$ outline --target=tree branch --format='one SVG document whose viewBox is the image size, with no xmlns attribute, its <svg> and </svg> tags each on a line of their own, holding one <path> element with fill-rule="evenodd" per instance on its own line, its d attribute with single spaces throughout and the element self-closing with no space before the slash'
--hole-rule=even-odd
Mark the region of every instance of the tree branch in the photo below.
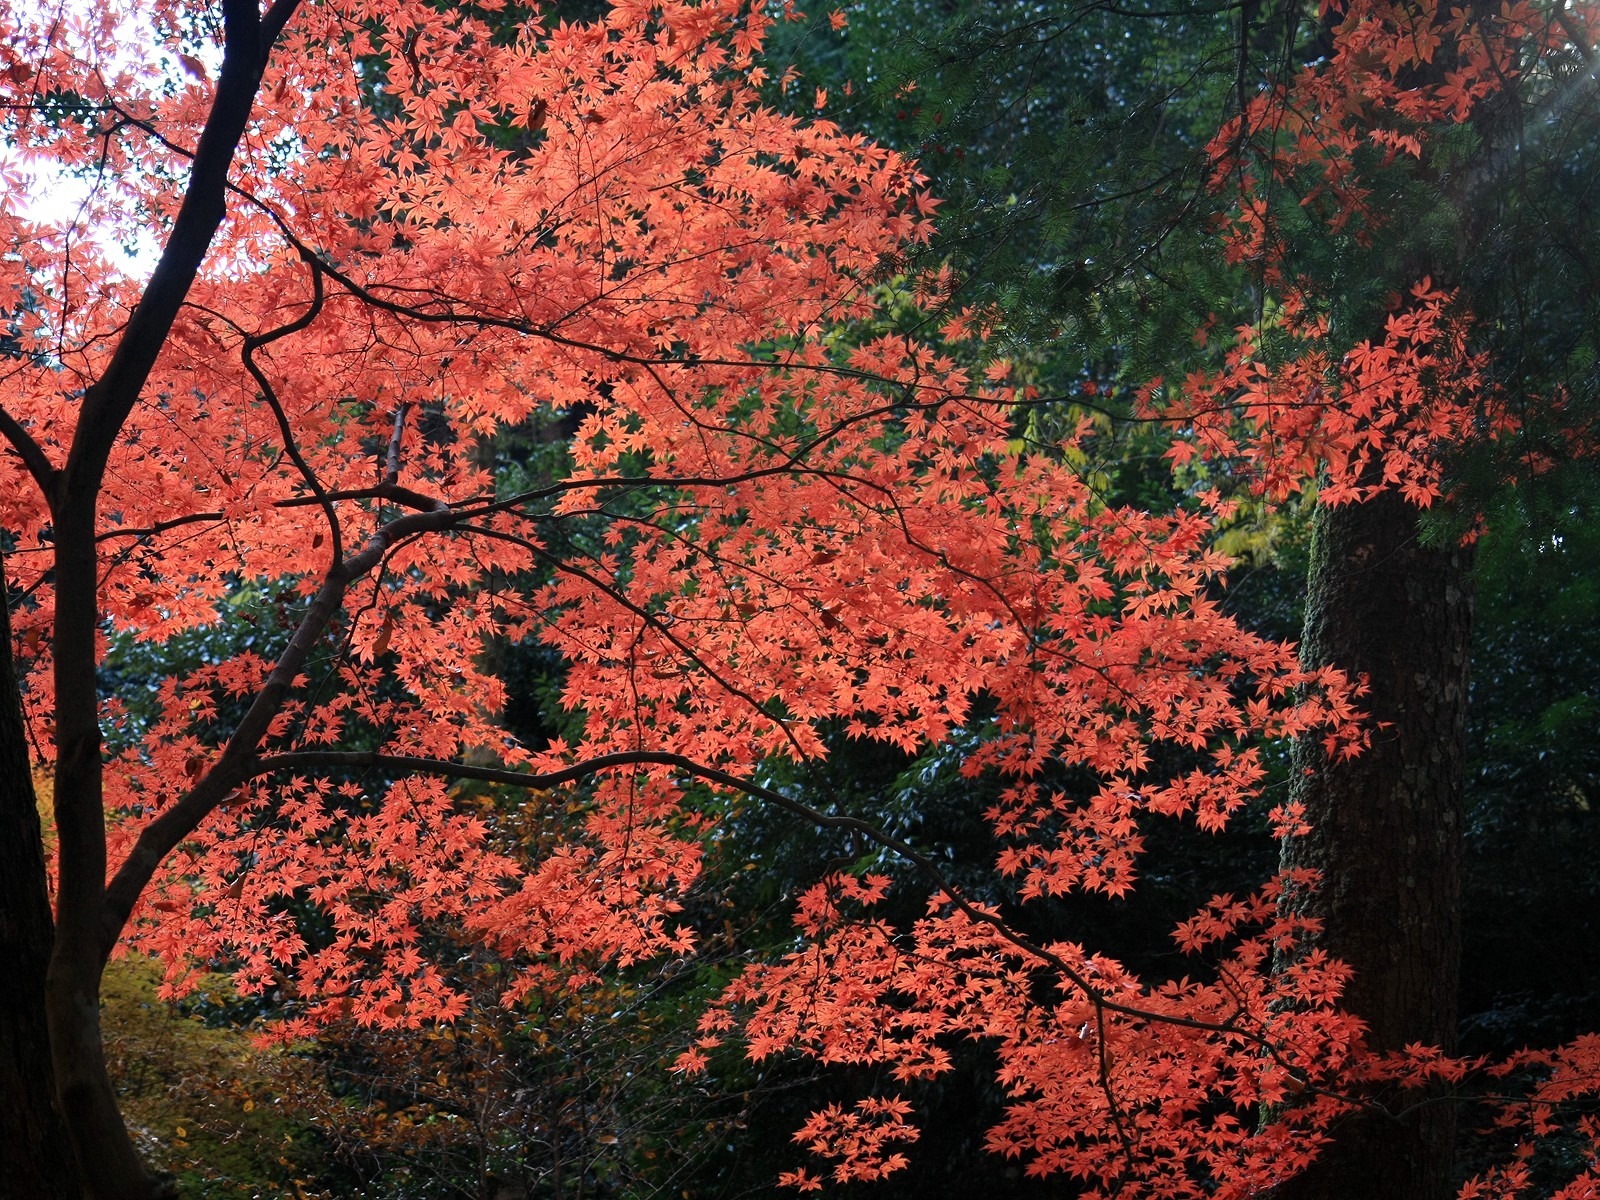
<svg viewBox="0 0 1600 1200">
<path fill-rule="evenodd" d="M 375 769 L 403 775 L 430 775 L 546 790 L 609 770 L 632 766 L 663 766 L 766 802 L 818 827 L 854 832 L 907 861 L 964 916 L 989 928 L 1022 953 L 1053 968 L 1080 990 L 1101 1016 L 1112 1013 L 1139 1020 L 1232 1035 L 1258 1044 L 1279 1062 L 1277 1049 L 1264 1035 L 1235 1022 L 1213 1022 L 1145 1009 L 1116 1001 L 1058 955 L 1016 932 L 1000 917 L 968 900 L 929 857 L 866 819 L 826 813 L 775 790 L 676 753 L 651 751 L 618 752 L 594 757 L 554 772 L 528 772 L 413 756 L 366 751 L 292 751 L 255 758 L 245 764 L 245 778 L 285 771 L 314 772 L 335 769 Z"/>
<path fill-rule="evenodd" d="M 131 537 L 141 539 L 158 535 L 171 529 L 197 523 L 218 522 L 226 519 L 226 514 L 221 511 L 205 511 L 166 519 L 146 527 L 121 527 L 96 534 L 96 542 L 104 542 L 114 538 Z"/>
<path fill-rule="evenodd" d="M 330 502 L 350 500 L 373 499 L 387 500 L 397 505 L 419 511 L 433 511 L 446 501 L 401 485 L 382 483 L 369 487 L 326 492 L 320 495 L 292 497 L 273 502 L 275 508 L 303 507 L 322 504 L 325 500 Z"/>
<path fill-rule="evenodd" d="M 271 381 L 255 359 L 256 352 L 276 341 L 309 327 L 322 310 L 325 300 L 320 268 L 314 259 L 307 259 L 312 279 L 312 299 L 305 312 L 293 320 L 264 333 L 245 336 L 241 351 L 241 360 L 273 414 L 284 442 L 285 451 L 312 493 L 312 498 L 322 509 L 329 528 L 331 564 L 338 564 L 343 556 L 342 528 L 328 494 L 299 449 L 294 428 L 278 397 Z"/>
<path fill-rule="evenodd" d="M 268 52 L 297 8 L 300 0 L 276 0 L 261 17 L 259 36 L 263 66 Z"/>
<path fill-rule="evenodd" d="M 287 645 L 210 771 L 187 793 L 143 829 L 128 856 L 104 890 L 100 913 L 100 948 L 103 959 L 110 954 L 140 894 L 167 855 L 249 776 L 259 744 L 290 694 L 301 671 L 331 620 L 342 608 L 349 586 L 374 568 L 393 544 L 415 534 L 448 529 L 458 518 L 448 507 L 439 502 L 433 511 L 406 514 L 378 529 L 360 550 L 331 569 L 303 615 Z"/>
<path fill-rule="evenodd" d="M 401 453 L 406 417 L 411 406 L 409 402 L 403 400 L 396 410 L 392 431 L 387 450 L 385 470 L 381 485 L 388 487 L 397 487 L 401 462 Z"/>
<path fill-rule="evenodd" d="M 62 500 L 89 503 L 97 492 L 110 452 L 156 361 L 226 212 L 227 176 L 250 114 L 272 42 L 298 6 L 299 0 L 278 0 L 270 12 L 271 24 L 263 24 L 255 0 L 226 0 L 223 6 L 225 29 L 224 55 L 212 107 L 194 154 L 190 178 L 169 238 L 149 282 L 125 328 L 104 374 L 85 392 L 73 441 L 59 485 Z"/>
<path fill-rule="evenodd" d="M 59 471 L 49 460 L 43 449 L 25 428 L 0 406 L 0 433 L 10 444 L 47 498 L 54 488 Z"/>
</svg>

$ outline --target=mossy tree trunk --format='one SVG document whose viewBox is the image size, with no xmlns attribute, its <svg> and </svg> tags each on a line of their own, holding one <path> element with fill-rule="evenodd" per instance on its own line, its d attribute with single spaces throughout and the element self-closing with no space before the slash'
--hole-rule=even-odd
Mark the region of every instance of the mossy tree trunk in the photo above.
<svg viewBox="0 0 1600 1200">
<path fill-rule="evenodd" d="M 1373 723 L 1371 748 L 1356 759 L 1330 763 L 1318 742 L 1296 746 L 1293 795 L 1306 806 L 1312 832 L 1287 844 L 1285 866 L 1314 868 L 1323 875 L 1320 889 L 1295 901 L 1323 921 L 1322 947 L 1355 968 L 1343 1004 L 1367 1023 L 1370 1049 L 1385 1052 L 1413 1043 L 1454 1048 L 1460 945 L 1459 917 L 1467 692 L 1472 610 L 1469 546 L 1429 546 L 1419 536 L 1420 513 L 1395 493 L 1385 493 L 1365 503 L 1316 510 L 1302 657 L 1307 666 L 1332 664 L 1366 678 L 1371 690 L 1362 701 Z M 1333 1129 L 1334 1141 L 1311 1170 L 1278 1191 L 1284 1200 L 1445 1200 L 1453 1194 L 1454 1107 L 1415 1092 L 1377 1097 L 1381 1109 L 1350 1118 Z"/>
</svg>

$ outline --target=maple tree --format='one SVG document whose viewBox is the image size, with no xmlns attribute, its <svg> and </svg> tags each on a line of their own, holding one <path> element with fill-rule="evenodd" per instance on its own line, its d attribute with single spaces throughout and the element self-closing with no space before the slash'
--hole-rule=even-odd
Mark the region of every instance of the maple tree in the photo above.
<svg viewBox="0 0 1600 1200">
<path fill-rule="evenodd" d="M 1194 977 L 1147 982 L 1077 941 L 1037 940 L 949 884 L 930 857 L 862 815 L 759 782 L 759 763 L 825 756 L 825 729 L 911 751 L 981 730 L 961 770 L 998 777 L 998 869 L 1020 904 L 1133 888 L 1149 819 L 1218 828 L 1260 792 L 1263 738 L 1302 737 L 1342 761 L 1364 740 L 1350 682 L 1226 616 L 1215 595 L 1226 561 L 1208 543 L 1229 502 L 1207 491 L 1172 513 L 1108 504 L 1072 462 L 1088 424 L 1038 446 L 1013 438 L 1016 406 L 1032 401 L 982 349 L 982 316 L 956 314 L 939 345 L 875 326 L 880 266 L 929 236 L 933 204 L 910 162 L 817 116 L 804 120 L 766 107 L 758 52 L 774 13 L 735 1 L 614 5 L 590 24 L 412 2 L 225 1 L 218 12 L 161 2 L 135 13 L 8 14 L 1 69 L 12 196 L 40 169 L 82 182 L 67 218 L 14 202 L 4 209 L 10 360 L 0 395 L 10 640 L 34 760 L 52 779 L 53 929 L 21 726 L 4 725 L 8 872 L 29 962 L 50 944 L 48 971 L 7 1010 L 7 1047 L 47 1024 L 55 1100 L 34 1085 L 5 1152 L 43 1165 L 60 1117 L 89 1196 L 152 1194 L 107 1083 L 96 999 L 104 961 L 120 944 L 160 954 L 178 991 L 202 962 L 233 962 L 243 989 L 294 988 L 287 1038 L 338 1020 L 391 1030 L 460 1017 L 467 998 L 432 957 L 449 925 L 520 964 L 501 1000 L 694 946 L 680 913 L 717 826 L 707 787 L 868 839 L 923 871 L 933 898 L 911 930 L 874 918 L 888 881 L 874 874 L 830 873 L 797 902 L 804 947 L 736 978 L 677 1065 L 693 1073 L 736 1031 L 753 1056 L 798 1049 L 828 1063 L 884 1064 L 902 1085 L 939 1075 L 957 1037 L 992 1042 L 1011 1107 L 989 1142 L 1045 1171 L 1164 1196 L 1255 1194 L 1305 1167 L 1369 1085 L 1459 1076 L 1436 1051 L 1374 1057 L 1338 1000 L 1349 971 L 1312 942 L 1321 922 L 1281 900 L 1313 879 L 1294 866 L 1250 896 L 1217 898 L 1176 933 Z M 1451 415 L 1485 388 L 1448 299 L 1419 281 L 1412 303 L 1344 369 L 1401 372 L 1373 401 L 1306 355 L 1291 364 L 1328 388 L 1309 422 L 1248 401 L 1259 370 L 1246 335 L 1219 375 L 1190 380 L 1180 412 L 1211 453 L 1244 453 L 1271 490 L 1332 471 L 1331 499 L 1368 487 L 1376 470 L 1426 496 L 1440 488 L 1438 442 L 1478 428 Z M 497 722 L 505 691 L 482 657 L 490 639 L 537 640 L 558 653 L 581 736 L 521 746 Z M 446 784 L 465 778 L 545 790 L 585 783 L 581 829 L 537 858 L 514 854 Z M 821 1110 L 799 1133 L 843 1181 L 892 1172 L 916 1132 L 901 1094 Z M 219 623 L 264 626 L 261 638 L 164 680 L 135 716 L 97 677 L 110 635 L 160 642 Z M 550 413 L 570 414 L 569 470 L 514 492 L 494 469 L 492 438 Z M 1548 1101 L 1580 1093 L 1589 1047 L 1549 1058 Z M 119 262 L 118 242 L 162 246 L 147 282 Z M 73 1192 L 72 1167 L 38 1166 L 41 1194 Z M 1317 339 L 1315 301 L 1289 312 L 1289 333 Z M 1284 838 L 1304 834 L 1303 810 L 1287 803 L 1272 818 Z M 1507 65 L 1489 56 L 1440 116 Z M 1235 245 L 1270 236 L 1247 200 Z M 258 607 L 270 593 L 287 632 L 271 635 Z M 1453 380 L 1420 400 L 1405 379 Z"/>
</svg>

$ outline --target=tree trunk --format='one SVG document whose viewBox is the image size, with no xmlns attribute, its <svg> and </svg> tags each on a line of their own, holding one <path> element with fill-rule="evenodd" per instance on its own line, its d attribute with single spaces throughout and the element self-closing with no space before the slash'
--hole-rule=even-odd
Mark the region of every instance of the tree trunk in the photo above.
<svg viewBox="0 0 1600 1200">
<path fill-rule="evenodd" d="M 22 717 L 4 584 L 0 582 L 0 962 L 5 963 L 6 983 L 0 990 L 0 1171 L 4 1194 L 46 1200 L 75 1200 L 82 1192 L 64 1125 L 56 1108 L 45 1011 L 45 977 L 52 944 L 52 922 L 39 820 Z M 0 558 L 0 581 L 5 577 Z"/>
<path fill-rule="evenodd" d="M 54 809 L 59 847 L 55 939 L 46 979 L 45 998 L 57 1097 L 75 1152 L 87 1195 L 92 1200 L 145 1200 L 170 1193 L 147 1173 L 126 1128 L 106 1065 L 100 1021 L 100 980 L 111 946 L 104 941 L 103 911 L 107 859 L 97 681 L 98 570 L 93 501 L 54 505 L 56 589 L 55 683 L 57 752 Z"/>
<path fill-rule="evenodd" d="M 1322 874 L 1322 887 L 1297 902 L 1324 922 L 1320 945 L 1355 969 L 1343 1005 L 1367 1023 L 1369 1048 L 1380 1052 L 1418 1043 L 1452 1049 L 1455 1041 L 1466 707 L 1471 624 L 1470 549 L 1462 546 L 1428 547 L 1419 541 L 1419 512 L 1393 492 L 1361 504 L 1316 509 L 1302 657 L 1307 666 L 1335 665 L 1366 678 L 1371 690 L 1363 702 L 1374 724 L 1370 749 L 1354 760 L 1330 763 L 1316 741 L 1296 746 L 1293 795 L 1305 805 L 1312 832 L 1285 845 L 1285 866 L 1314 868 Z M 1445 1200 L 1453 1194 L 1454 1107 L 1446 1102 L 1416 1107 L 1424 1095 L 1398 1092 L 1377 1098 L 1388 1113 L 1361 1113 L 1334 1127 L 1332 1143 L 1311 1170 L 1278 1190 L 1284 1200 Z"/>
</svg>

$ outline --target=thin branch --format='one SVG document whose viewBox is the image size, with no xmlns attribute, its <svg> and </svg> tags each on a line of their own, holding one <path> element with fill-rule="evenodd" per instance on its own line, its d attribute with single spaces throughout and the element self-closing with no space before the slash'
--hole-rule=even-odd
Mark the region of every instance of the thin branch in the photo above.
<svg viewBox="0 0 1600 1200">
<path fill-rule="evenodd" d="M 279 508 L 301 507 L 348 500 L 374 499 L 387 500 L 400 506 L 423 512 L 433 511 L 448 503 L 441 499 L 401 485 L 386 483 L 381 483 L 370 487 L 326 492 L 311 496 L 296 496 L 273 502 L 273 506 Z"/>
<path fill-rule="evenodd" d="M 330 562 L 337 564 L 343 557 L 342 530 L 334 508 L 319 480 L 299 449 L 295 432 L 270 380 L 255 360 L 256 352 L 272 343 L 309 327 L 322 310 L 325 300 L 321 270 L 314 258 L 306 258 L 312 280 L 312 299 L 305 312 L 291 321 L 261 334 L 245 336 L 241 351 L 241 361 L 256 383 L 278 424 L 286 452 L 323 511 L 330 531 Z"/>
<path fill-rule="evenodd" d="M 254 758 L 244 765 L 244 779 L 282 771 L 373 769 L 408 775 L 431 775 L 546 790 L 606 771 L 629 766 L 663 766 L 766 802 L 816 826 L 856 833 L 907 861 L 964 916 L 995 931 L 1000 938 L 1028 956 L 1055 969 L 1083 993 L 1098 1013 L 1111 1013 L 1138 1020 L 1242 1037 L 1277 1057 L 1277 1048 L 1263 1035 L 1234 1022 L 1214 1022 L 1146 1009 L 1113 1000 L 1085 975 L 1055 953 L 1016 932 L 1000 917 L 968 900 L 928 856 L 869 821 L 855 817 L 827 813 L 770 788 L 680 754 L 654 751 L 631 751 L 600 755 L 553 772 L 529 772 L 413 756 L 367 751 L 292 751 Z"/>
<path fill-rule="evenodd" d="M 142 539 L 158 535 L 171 529 L 191 524 L 226 520 L 226 514 L 220 511 L 207 511 L 163 520 L 146 527 L 121 527 L 96 534 L 96 542 L 104 542 L 114 538 L 131 537 Z"/>
<path fill-rule="evenodd" d="M 249 776 L 248 765 L 255 760 L 259 745 L 295 687 L 295 683 L 330 622 L 341 609 L 350 586 L 379 564 L 393 545 L 417 534 L 446 530 L 458 521 L 455 513 L 442 504 L 433 511 L 406 514 L 375 530 L 361 550 L 331 568 L 307 607 L 290 640 L 212 767 L 189 792 L 144 827 L 125 861 L 105 888 L 100 908 L 98 932 L 102 957 L 109 956 L 141 893 L 165 857 Z"/>
</svg>

